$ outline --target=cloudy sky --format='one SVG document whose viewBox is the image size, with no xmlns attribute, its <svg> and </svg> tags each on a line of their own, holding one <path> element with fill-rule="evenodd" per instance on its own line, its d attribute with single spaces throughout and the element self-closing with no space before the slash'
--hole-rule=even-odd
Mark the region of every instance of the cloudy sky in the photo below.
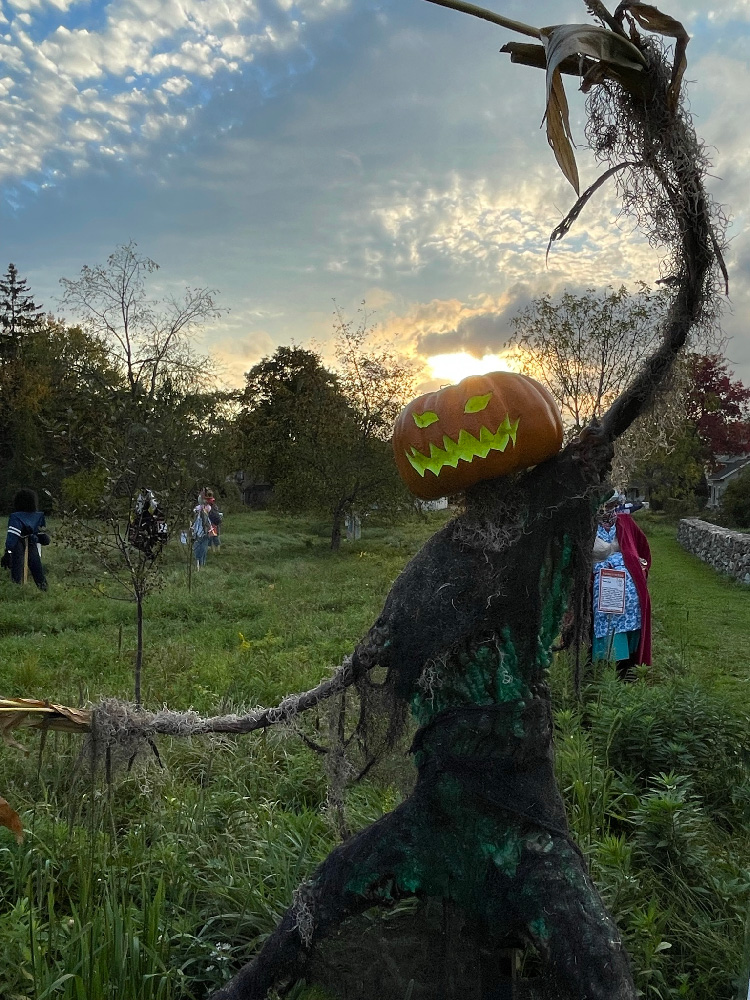
<svg viewBox="0 0 750 1000">
<path fill-rule="evenodd" d="M 472 363 L 489 366 L 510 332 L 509 317 L 541 292 L 657 279 L 659 259 L 627 225 L 618 224 L 612 195 L 601 197 L 545 266 L 546 239 L 575 196 L 559 174 L 540 125 L 545 104 L 542 72 L 511 64 L 497 49 L 518 35 L 420 0 L 0 0 L 0 268 L 13 260 L 45 308 L 59 314 L 60 277 L 75 278 L 84 264 L 102 263 L 117 245 L 131 241 L 161 265 L 153 294 L 176 292 L 187 285 L 216 287 L 227 313 L 204 333 L 202 345 L 222 361 L 228 382 L 240 385 L 245 370 L 280 344 L 324 344 L 332 331 L 333 299 L 351 315 L 363 299 L 383 331 L 425 362 L 425 373 L 446 382 L 470 372 Z M 693 37 L 688 50 L 691 105 L 699 134 L 713 150 L 713 193 L 731 211 L 731 303 L 724 318 L 728 354 L 739 376 L 750 385 L 750 244 L 746 177 L 750 147 L 745 95 L 750 91 L 750 0 L 663 2 L 662 9 L 682 19 Z M 500 14 L 537 25 L 588 20 L 583 0 L 487 0 Z M 583 146 L 583 103 L 568 84 L 583 187 L 595 178 L 597 168 Z"/>
</svg>

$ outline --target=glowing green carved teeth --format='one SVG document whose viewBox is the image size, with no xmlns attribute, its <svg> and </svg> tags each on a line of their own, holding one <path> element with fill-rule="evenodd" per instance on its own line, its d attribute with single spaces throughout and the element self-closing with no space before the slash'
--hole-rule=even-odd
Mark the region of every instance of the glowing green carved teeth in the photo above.
<svg viewBox="0 0 750 1000">
<path fill-rule="evenodd" d="M 470 462 L 475 458 L 485 459 L 491 450 L 504 452 L 510 440 L 515 445 L 518 425 L 520 418 L 511 423 L 507 414 L 494 435 L 486 426 L 481 428 L 479 438 L 464 429 L 460 431 L 458 441 L 454 441 L 446 435 L 443 436 L 443 449 L 431 442 L 429 457 L 421 453 L 413 446 L 405 452 L 406 458 L 422 478 L 429 469 L 436 477 L 445 466 L 456 468 L 460 460 Z"/>
</svg>

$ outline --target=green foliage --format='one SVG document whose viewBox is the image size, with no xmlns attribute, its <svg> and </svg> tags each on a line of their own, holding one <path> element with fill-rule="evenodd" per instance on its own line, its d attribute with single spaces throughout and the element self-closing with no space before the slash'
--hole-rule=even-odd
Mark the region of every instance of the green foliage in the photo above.
<svg viewBox="0 0 750 1000">
<path fill-rule="evenodd" d="M 92 516 L 100 512 L 102 499 L 106 492 L 108 476 L 106 470 L 101 467 L 96 467 L 89 469 L 82 469 L 62 481 L 60 489 L 60 496 L 63 509 L 85 516 Z"/>
<path fill-rule="evenodd" d="M 650 353 L 658 336 L 658 318 L 665 311 L 666 296 L 641 284 L 637 292 L 631 294 L 625 286 L 600 292 L 592 288 L 579 295 L 566 291 L 556 300 L 545 294 L 512 319 L 514 334 L 509 343 L 514 344 L 524 372 L 544 383 L 554 396 L 563 414 L 569 436 L 575 435 L 590 419 L 600 417 L 614 399 L 629 383 L 640 361 Z"/>
<path fill-rule="evenodd" d="M 744 529 L 750 529 L 750 466 L 740 473 L 738 477 L 728 485 L 721 499 L 721 513 L 729 524 Z"/>
<path fill-rule="evenodd" d="M 585 688 L 582 701 L 557 712 L 557 768 L 575 838 L 589 853 L 593 874 L 624 935 L 643 996 L 667 1000 L 685 996 L 698 1000 L 734 995 L 742 962 L 741 932 L 750 891 L 747 863 L 750 792 L 750 741 L 747 709 L 728 693 L 712 690 L 695 680 L 671 677 L 651 686 L 646 681 L 625 685 L 609 670 Z"/>
<path fill-rule="evenodd" d="M 634 464 L 631 474 L 634 480 L 644 487 L 654 510 L 666 509 L 671 505 L 676 516 L 684 516 L 689 507 L 696 503 L 696 492 L 704 481 L 704 455 L 703 446 L 693 424 L 686 422 L 670 446 L 658 448 L 641 461 Z"/>
<path fill-rule="evenodd" d="M 730 829 L 741 830 L 750 824 L 750 732 L 745 711 L 737 711 L 735 696 L 728 692 L 708 691 L 697 681 L 674 678 L 670 682 L 652 687 L 642 684 L 631 686 L 610 682 L 602 686 L 600 699 L 590 706 L 587 716 L 593 738 L 608 749 L 609 759 L 617 762 L 617 769 L 628 776 L 642 794 L 652 777 L 662 773 L 688 774 L 712 819 Z"/>
<path fill-rule="evenodd" d="M 224 481 L 234 464 L 232 423 L 234 414 L 232 393 L 218 392 L 210 362 L 193 351 L 193 339 L 202 322 L 219 315 L 210 289 L 187 289 L 183 298 L 159 302 L 147 295 L 147 280 L 157 267 L 131 244 L 117 248 L 104 266 L 84 267 L 78 280 L 64 280 L 64 302 L 83 326 L 70 326 L 42 313 L 15 272 L 0 281 L 0 500 L 7 504 L 15 488 L 25 484 L 38 490 L 49 510 L 53 498 L 59 505 L 62 480 L 105 468 L 109 479 L 102 493 L 133 494 L 141 485 L 139 471 L 146 468 L 149 484 L 164 496 L 167 492 L 194 493 L 205 480 Z M 76 500 L 91 504 L 96 498 L 80 495 L 80 482 L 72 482 Z"/>
<path fill-rule="evenodd" d="M 331 547 L 338 550 L 344 517 L 353 512 L 364 514 L 374 508 L 390 512 L 411 507 L 410 497 L 399 479 L 387 437 L 395 414 L 411 384 L 407 368 L 388 352 L 368 352 L 367 321 L 355 329 L 337 310 L 340 374 L 328 372 L 318 354 L 298 347 L 279 347 L 271 358 L 266 358 L 248 372 L 239 424 L 243 440 L 244 465 L 274 484 L 273 508 L 291 513 L 312 512 L 328 516 L 332 521 Z"/>
</svg>

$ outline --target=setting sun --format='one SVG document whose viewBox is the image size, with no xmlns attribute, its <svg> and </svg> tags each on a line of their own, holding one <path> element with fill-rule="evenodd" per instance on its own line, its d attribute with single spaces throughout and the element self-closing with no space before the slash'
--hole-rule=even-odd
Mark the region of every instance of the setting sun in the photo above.
<svg viewBox="0 0 750 1000">
<path fill-rule="evenodd" d="M 428 359 L 427 363 L 434 378 L 456 383 L 469 376 L 484 374 L 494 371 L 509 371 L 513 370 L 508 358 L 494 354 L 486 354 L 481 359 L 465 352 L 436 355 Z"/>
</svg>

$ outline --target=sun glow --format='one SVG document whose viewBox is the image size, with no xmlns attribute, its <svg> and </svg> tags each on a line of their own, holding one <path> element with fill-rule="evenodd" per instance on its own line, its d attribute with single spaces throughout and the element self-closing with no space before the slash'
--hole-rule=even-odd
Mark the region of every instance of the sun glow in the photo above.
<svg viewBox="0 0 750 1000">
<path fill-rule="evenodd" d="M 508 358 L 497 354 L 486 354 L 481 359 L 464 352 L 436 355 L 428 359 L 427 362 L 433 378 L 448 380 L 452 383 L 456 383 L 469 376 L 485 374 L 494 371 L 510 371 L 514 370 Z"/>
</svg>

